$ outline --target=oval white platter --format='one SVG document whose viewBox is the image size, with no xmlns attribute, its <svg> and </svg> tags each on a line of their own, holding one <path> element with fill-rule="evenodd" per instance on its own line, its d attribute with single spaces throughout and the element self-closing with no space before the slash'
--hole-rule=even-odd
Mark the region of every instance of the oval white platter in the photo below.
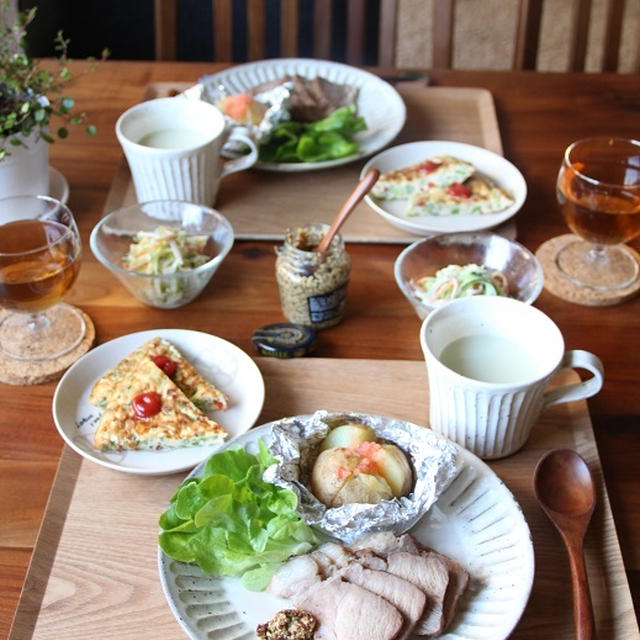
<svg viewBox="0 0 640 640">
<path fill-rule="evenodd" d="M 145 342 L 157 336 L 163 337 L 172 342 L 198 371 L 230 397 L 230 408 L 224 411 L 213 411 L 208 414 L 223 426 L 232 438 L 249 430 L 258 418 L 262 409 L 265 393 L 264 381 L 256 364 L 244 351 L 227 341 L 204 332 L 176 329 L 158 329 L 129 334 L 103 344 L 91 350 L 70 367 L 59 382 L 54 394 L 52 410 L 56 427 L 66 443 L 78 453 L 93 462 L 118 471 L 147 475 L 160 475 L 189 470 L 210 456 L 221 445 L 214 445 L 147 451 L 102 452 L 92 447 L 93 437 L 102 412 L 87 401 L 94 383 L 119 361 Z"/>
<path fill-rule="evenodd" d="M 448 640 L 503 640 L 508 637 L 521 617 L 530 595 L 534 574 L 534 551 L 529 528 L 520 507 L 509 490 L 486 464 L 465 449 L 458 447 L 461 464 L 460 472 L 423 519 L 411 530 L 411 534 L 423 543 L 451 557 L 463 565 L 471 575 L 470 584 L 459 605 L 455 618 L 442 638 Z M 158 548 L 158 566 L 163 589 L 172 612 L 191 640 L 254 640 L 257 625 L 270 619 L 277 611 L 291 607 L 291 602 L 264 592 L 251 592 L 244 589 L 238 579 L 205 575 L 197 566 L 175 561 Z M 241 445 L 255 453 L 258 438 L 268 440 L 271 423 L 253 429 L 227 445 Z M 189 474 L 197 477 L 201 466 Z"/>
<path fill-rule="evenodd" d="M 282 58 L 265 60 L 244 64 L 207 76 L 208 82 L 213 80 L 222 85 L 232 94 L 244 92 L 264 82 L 277 79 L 285 75 L 299 75 L 306 78 L 320 77 L 335 83 L 355 85 L 359 90 L 356 106 L 359 115 L 363 116 L 367 125 L 367 130 L 355 134 L 354 138 L 360 145 L 357 153 L 343 158 L 318 162 L 282 163 L 256 163 L 256 168 L 281 172 L 301 172 L 340 166 L 370 155 L 381 149 L 392 141 L 398 134 L 404 125 L 406 118 L 406 107 L 401 97 L 394 87 L 373 74 L 348 65 L 322 60 L 298 58 Z"/>
<path fill-rule="evenodd" d="M 382 200 L 367 194 L 365 201 L 370 207 L 391 224 L 405 231 L 418 235 L 424 235 L 436 233 L 467 232 L 477 231 L 491 228 L 501 224 L 515 215 L 525 202 L 527 191 L 526 183 L 520 171 L 510 162 L 503 157 L 486 149 L 465 143 L 445 141 L 418 141 L 404 144 L 389 148 L 376 155 L 366 163 L 361 172 L 361 178 L 372 168 L 377 168 L 382 174 L 407 167 L 437 155 L 449 155 L 472 163 L 480 176 L 488 178 L 509 193 L 514 198 L 514 204 L 502 211 L 490 214 L 406 217 L 406 212 L 408 200 Z"/>
</svg>

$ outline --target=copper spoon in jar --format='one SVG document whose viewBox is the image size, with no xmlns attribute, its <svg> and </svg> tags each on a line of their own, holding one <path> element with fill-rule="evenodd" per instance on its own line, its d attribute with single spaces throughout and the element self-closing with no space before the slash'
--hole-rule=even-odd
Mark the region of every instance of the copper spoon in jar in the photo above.
<svg viewBox="0 0 640 640">
<path fill-rule="evenodd" d="M 346 220 L 355 208 L 370 190 L 378 179 L 380 172 L 374 168 L 369 170 L 363 178 L 359 182 L 354 190 L 344 203 L 325 234 L 318 245 L 316 251 L 320 254 L 324 254 L 330 246 L 333 239 Z"/>
<path fill-rule="evenodd" d="M 560 534 L 568 551 L 572 582 L 574 626 L 576 640 L 593 640 L 595 636 L 594 616 L 585 566 L 583 544 L 585 533 L 596 504 L 594 480 L 584 459 L 571 449 L 553 449 L 543 456 L 538 463 L 534 473 L 534 489 L 537 500 Z"/>
</svg>

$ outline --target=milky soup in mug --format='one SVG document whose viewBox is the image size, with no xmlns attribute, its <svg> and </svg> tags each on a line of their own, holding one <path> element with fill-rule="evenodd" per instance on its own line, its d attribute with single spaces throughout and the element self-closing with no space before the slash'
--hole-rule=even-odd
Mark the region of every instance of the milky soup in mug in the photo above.
<svg viewBox="0 0 640 640">
<path fill-rule="evenodd" d="M 534 357 L 527 348 L 515 341 L 498 335 L 475 334 L 456 339 L 447 345 L 440 355 L 440 361 L 446 366 L 463 376 L 484 382 L 495 383 L 507 383 L 520 382 L 535 377 L 539 371 Z"/>
<path fill-rule="evenodd" d="M 430 313 L 421 326 L 420 340 L 428 371 L 431 427 L 479 456 L 487 459 L 503 457 L 515 452 L 524 445 L 534 424 L 545 407 L 557 403 L 589 397 L 598 392 L 602 385 L 603 373 L 602 363 L 594 354 L 579 350 L 565 351 L 562 334 L 553 321 L 538 309 L 514 299 L 490 296 L 475 296 L 452 301 Z M 549 382 L 561 368 L 585 368 L 594 375 L 584 382 L 547 389 Z"/>
<path fill-rule="evenodd" d="M 144 135 L 137 142 L 142 145 L 154 148 L 165 149 L 176 149 L 194 146 L 202 144 L 208 140 L 201 132 L 184 128 L 171 128 L 151 132 Z"/>
<path fill-rule="evenodd" d="M 246 129 L 240 127 L 228 128 L 221 112 L 212 104 L 182 96 L 149 100 L 133 106 L 122 114 L 116 123 L 116 134 L 129 164 L 138 202 L 161 200 L 183 201 L 211 206 L 215 202 L 221 181 L 226 175 L 249 168 L 257 161 L 258 155 L 256 143 Z M 243 144 L 251 150 L 247 155 L 222 161 L 221 157 L 224 146 L 231 141 Z"/>
</svg>

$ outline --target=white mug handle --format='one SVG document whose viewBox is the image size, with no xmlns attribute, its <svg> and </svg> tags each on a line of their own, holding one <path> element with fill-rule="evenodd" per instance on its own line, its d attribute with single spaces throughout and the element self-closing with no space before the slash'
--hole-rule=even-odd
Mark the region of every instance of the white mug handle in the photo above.
<svg viewBox="0 0 640 640">
<path fill-rule="evenodd" d="M 237 172 L 248 168 L 254 165 L 258 159 L 258 151 L 256 143 L 245 128 L 234 127 L 230 132 L 229 137 L 225 144 L 231 141 L 240 142 L 246 145 L 250 148 L 250 153 L 246 155 L 242 155 L 234 159 L 225 161 L 222 165 L 220 176 L 221 178 L 231 173 Z"/>
<path fill-rule="evenodd" d="M 545 407 L 551 405 L 590 397 L 599 392 L 603 384 L 604 372 L 603 364 L 600 359 L 592 353 L 582 350 L 570 350 L 565 353 L 562 359 L 558 370 L 568 368 L 583 368 L 589 370 L 594 376 L 582 382 L 569 385 L 565 385 L 547 392 L 543 395 L 543 402 Z"/>
</svg>

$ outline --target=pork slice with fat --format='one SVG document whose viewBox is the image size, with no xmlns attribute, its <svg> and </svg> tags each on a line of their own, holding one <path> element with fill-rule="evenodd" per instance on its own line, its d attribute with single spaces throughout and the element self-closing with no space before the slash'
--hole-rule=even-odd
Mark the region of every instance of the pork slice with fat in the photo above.
<svg viewBox="0 0 640 640">
<path fill-rule="evenodd" d="M 423 615 L 411 633 L 418 635 L 438 635 L 442 632 L 444 623 L 443 612 L 443 604 L 449 580 L 449 574 L 446 564 L 436 555 L 417 555 L 406 552 L 392 552 L 387 558 L 387 571 L 412 583 L 421 589 L 427 595 L 427 603 Z"/>
<path fill-rule="evenodd" d="M 367 569 L 355 561 L 342 570 L 341 575 L 349 582 L 365 588 L 382 597 L 396 607 L 404 618 L 403 626 L 398 637 L 401 640 L 407 637 L 422 615 L 426 604 L 426 595 L 421 589 L 408 581 L 386 572 Z"/>
<path fill-rule="evenodd" d="M 295 556 L 291 558 L 275 572 L 266 589 L 269 593 L 285 598 L 290 598 L 307 590 L 314 585 L 321 582 L 323 578 L 318 565 L 315 561 L 309 554 L 299 556 Z"/>
<path fill-rule="evenodd" d="M 319 640 L 396 640 L 403 624 L 403 618 L 398 609 L 383 598 L 360 586 L 343 581 L 338 575 L 316 585 L 302 596 L 294 598 L 294 603 L 297 608 L 307 611 L 316 617 L 319 626 L 314 636 Z"/>
</svg>

